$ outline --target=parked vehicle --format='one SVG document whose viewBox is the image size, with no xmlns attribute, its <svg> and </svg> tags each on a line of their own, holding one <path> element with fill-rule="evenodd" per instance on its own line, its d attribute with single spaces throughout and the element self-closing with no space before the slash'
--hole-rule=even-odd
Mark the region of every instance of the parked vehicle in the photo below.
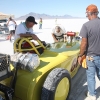
<svg viewBox="0 0 100 100">
<path fill-rule="evenodd" d="M 5 19 L 0 19 L 0 34 L 9 34 L 9 30 L 6 24 L 7 22 L 7 20 Z"/>
</svg>

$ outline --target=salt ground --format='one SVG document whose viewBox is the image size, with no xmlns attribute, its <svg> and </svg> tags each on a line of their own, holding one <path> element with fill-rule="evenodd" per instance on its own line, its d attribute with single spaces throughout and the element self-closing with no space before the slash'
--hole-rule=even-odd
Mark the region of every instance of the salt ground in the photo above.
<svg viewBox="0 0 100 100">
<path fill-rule="evenodd" d="M 66 30 L 67 31 L 74 31 L 77 32 L 75 31 L 79 32 L 82 26 L 82 24 L 86 22 L 87 21 L 89 20 L 87 19 L 59 19 L 58 18 L 56 23 L 55 21 L 57 20 L 54 19 L 46 19 L 44 20 L 43 21 L 43 29 L 50 29 L 54 27 L 55 25 L 56 24 L 64 26 L 64 27 Z M 34 30 L 38 30 L 39 26 L 38 24 L 34 26 Z M 24 21 L 25 20 L 18 20 L 17 23 L 18 24 Z M 39 20 L 36 20 L 37 23 L 39 23 Z"/>
<path fill-rule="evenodd" d="M 87 90 L 87 85 L 86 76 L 85 69 L 81 68 L 80 68 L 78 72 L 74 78 L 72 80 L 72 86 L 71 93 L 69 99 L 70 100 L 90 100 L 85 94 Z M 40 26 L 36 25 L 33 29 L 35 33 L 41 40 L 45 40 L 46 42 L 51 43 L 53 42 L 53 40 L 51 36 L 51 33 L 50 33 L 52 29 L 53 26 L 54 28 L 55 24 L 55 19 L 53 20 L 54 19 L 50 20 L 52 19 L 48 20 L 43 20 L 43 29 L 39 30 L 38 27 Z M 82 26 L 82 24 L 86 22 L 88 20 L 86 19 L 68 19 L 66 20 L 62 19 L 60 20 L 59 21 L 58 19 L 57 24 L 61 25 L 65 27 L 66 31 L 72 31 L 79 32 Z M 1 33 L 0 38 L 0 53 L 3 53 L 12 55 L 13 53 L 13 42 L 12 42 L 5 40 L 6 35 L 2 35 Z M 100 100 L 100 81 L 96 78 L 97 84 L 96 82 L 97 93 L 98 91 L 97 96 L 97 100 Z M 22 21 L 17 21 L 17 25 L 18 24 Z M 38 23 L 38 20 L 37 21 Z"/>
</svg>

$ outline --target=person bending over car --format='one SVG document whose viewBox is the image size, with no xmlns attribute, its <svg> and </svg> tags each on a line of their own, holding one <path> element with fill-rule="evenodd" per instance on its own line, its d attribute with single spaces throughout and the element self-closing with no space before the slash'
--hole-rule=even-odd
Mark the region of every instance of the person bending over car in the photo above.
<svg viewBox="0 0 100 100">
<path fill-rule="evenodd" d="M 26 21 L 19 24 L 16 29 L 15 34 L 15 41 L 19 38 L 23 37 L 28 38 L 28 37 L 32 37 L 32 39 L 30 42 L 32 42 L 34 46 L 38 45 L 40 45 L 33 42 L 36 42 L 32 40 L 36 40 L 37 40 L 41 41 L 41 43 L 45 46 L 46 46 L 48 45 L 44 42 L 46 41 L 42 41 L 35 35 L 32 28 L 33 28 L 34 25 L 38 23 L 36 22 L 34 17 L 33 16 L 29 16 L 26 20 Z M 28 42 L 24 42 L 22 45 L 23 48 L 28 48 L 32 46 L 28 43 Z"/>
<path fill-rule="evenodd" d="M 37 24 L 37 22 L 36 22 L 34 17 L 33 16 L 29 16 L 26 20 L 25 22 L 19 24 L 16 29 L 15 34 L 15 42 L 18 38 L 23 37 L 32 37 L 33 40 L 39 40 L 39 38 L 33 33 L 33 29 L 32 29 L 35 24 Z"/>
<path fill-rule="evenodd" d="M 56 26 L 52 31 L 52 35 L 54 42 L 57 42 L 64 41 L 64 35 L 66 32 L 64 28 L 63 30 L 60 26 Z"/>
</svg>

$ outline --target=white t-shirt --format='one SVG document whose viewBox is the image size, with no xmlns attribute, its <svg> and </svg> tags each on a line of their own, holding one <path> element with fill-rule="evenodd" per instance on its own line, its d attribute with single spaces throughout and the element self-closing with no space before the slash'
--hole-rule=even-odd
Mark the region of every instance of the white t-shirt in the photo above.
<svg viewBox="0 0 100 100">
<path fill-rule="evenodd" d="M 14 30 L 15 30 L 15 28 L 16 24 L 12 21 L 9 21 L 8 27 L 9 29 L 9 31 Z"/>
<path fill-rule="evenodd" d="M 18 25 L 15 32 L 15 39 L 16 41 L 19 37 L 20 39 L 20 34 L 26 34 L 28 32 L 32 34 L 33 34 L 33 29 L 31 27 L 30 29 L 26 28 L 25 24 L 23 23 L 22 23 Z"/>
<path fill-rule="evenodd" d="M 59 33 L 56 32 L 55 28 L 53 28 L 51 33 L 57 36 L 61 36 L 61 35 L 66 33 L 66 31 L 63 27 L 63 29 L 60 27 L 61 28 Z"/>
</svg>

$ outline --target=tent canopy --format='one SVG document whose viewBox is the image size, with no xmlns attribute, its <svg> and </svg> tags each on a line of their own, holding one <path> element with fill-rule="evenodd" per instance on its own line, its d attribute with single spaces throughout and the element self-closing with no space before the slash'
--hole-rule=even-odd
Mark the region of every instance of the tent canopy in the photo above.
<svg viewBox="0 0 100 100">
<path fill-rule="evenodd" d="M 0 12 L 0 19 L 8 19 L 10 17 L 14 18 L 14 15 L 6 14 Z"/>
</svg>

